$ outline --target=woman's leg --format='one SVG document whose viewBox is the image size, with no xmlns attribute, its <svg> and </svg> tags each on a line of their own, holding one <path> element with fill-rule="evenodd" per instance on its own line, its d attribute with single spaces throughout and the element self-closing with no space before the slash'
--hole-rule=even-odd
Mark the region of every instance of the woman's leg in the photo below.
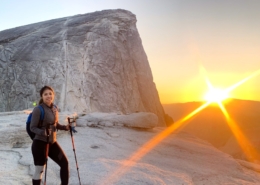
<svg viewBox="0 0 260 185">
<path fill-rule="evenodd" d="M 51 144 L 49 150 L 49 157 L 59 165 L 61 169 L 60 170 L 61 185 L 68 185 L 69 181 L 69 167 L 68 160 L 65 154 L 57 142 Z"/>
<path fill-rule="evenodd" d="M 32 153 L 34 161 L 35 168 L 35 172 L 33 176 L 32 181 L 33 185 L 40 185 L 45 164 L 45 156 L 46 145 L 47 143 L 43 141 L 37 140 L 33 140 L 32 147 L 31 146 L 32 152 Z"/>
</svg>

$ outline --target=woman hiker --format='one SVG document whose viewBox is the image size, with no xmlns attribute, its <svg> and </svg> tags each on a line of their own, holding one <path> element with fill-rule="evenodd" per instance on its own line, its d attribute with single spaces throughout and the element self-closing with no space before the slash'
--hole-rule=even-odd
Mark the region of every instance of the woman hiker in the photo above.
<svg viewBox="0 0 260 185">
<path fill-rule="evenodd" d="M 49 86 L 45 86 L 40 90 L 40 94 L 41 100 L 40 98 L 39 104 L 44 110 L 44 117 L 42 122 L 40 126 L 39 123 L 41 111 L 39 107 L 35 107 L 32 114 L 32 118 L 30 127 L 31 131 L 35 134 L 31 148 L 35 167 L 35 171 L 32 180 L 33 185 L 40 185 L 44 168 L 47 160 L 47 151 L 49 157 L 60 166 L 60 171 L 61 185 L 68 185 L 69 181 L 69 167 L 68 160 L 64 152 L 58 143 L 56 139 L 56 133 L 57 129 L 62 130 L 69 131 L 69 125 L 62 125 L 58 123 L 58 111 L 57 107 L 53 103 L 55 94 L 53 89 Z"/>
</svg>

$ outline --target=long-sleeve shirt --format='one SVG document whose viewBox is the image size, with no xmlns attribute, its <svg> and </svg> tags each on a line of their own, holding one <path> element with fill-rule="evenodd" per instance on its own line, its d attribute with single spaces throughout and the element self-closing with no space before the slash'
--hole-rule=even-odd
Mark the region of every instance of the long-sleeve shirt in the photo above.
<svg viewBox="0 0 260 185">
<path fill-rule="evenodd" d="M 47 138 L 46 129 L 47 127 L 52 130 L 49 136 L 49 143 L 53 143 L 56 142 L 56 133 L 57 129 L 62 130 L 67 130 L 69 129 L 68 126 L 62 125 L 58 123 L 58 112 L 57 107 L 53 106 L 50 107 L 43 103 L 40 105 L 43 107 L 44 111 L 44 116 L 41 126 L 40 123 L 40 118 L 41 112 L 39 107 L 35 107 L 33 111 L 32 116 L 30 127 L 31 131 L 35 133 L 35 138 L 33 139 L 41 140 L 47 142 Z"/>
</svg>

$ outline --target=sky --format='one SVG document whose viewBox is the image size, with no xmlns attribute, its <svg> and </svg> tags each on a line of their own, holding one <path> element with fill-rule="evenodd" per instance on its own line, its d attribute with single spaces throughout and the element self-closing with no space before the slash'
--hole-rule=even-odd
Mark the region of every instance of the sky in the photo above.
<svg viewBox="0 0 260 185">
<path fill-rule="evenodd" d="M 21 1 L 17 0 L 0 0 L 0 31 L 11 28 L 52 19 L 87 13 L 107 9 L 125 9 L 130 11 L 136 15 L 137 19 L 137 26 L 153 75 L 153 79 L 155 83 L 160 97 L 161 103 L 166 104 L 204 100 L 204 95 L 209 90 L 205 79 L 207 77 L 213 86 L 218 88 L 225 89 L 246 78 L 256 71 L 260 69 L 260 0 L 139 0 L 97 0 L 93 1 L 89 0 L 25 0 Z M 230 97 L 240 99 L 260 101 L 260 75 L 256 75 L 246 81 L 229 93 Z"/>
</svg>

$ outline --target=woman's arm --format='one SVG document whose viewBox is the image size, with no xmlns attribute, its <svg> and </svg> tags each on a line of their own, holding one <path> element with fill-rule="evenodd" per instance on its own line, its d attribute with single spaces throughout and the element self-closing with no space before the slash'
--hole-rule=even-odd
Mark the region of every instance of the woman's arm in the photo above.
<svg viewBox="0 0 260 185">
<path fill-rule="evenodd" d="M 56 128 L 59 130 L 63 130 L 68 131 L 69 129 L 69 125 L 62 125 L 57 122 Z"/>
</svg>

